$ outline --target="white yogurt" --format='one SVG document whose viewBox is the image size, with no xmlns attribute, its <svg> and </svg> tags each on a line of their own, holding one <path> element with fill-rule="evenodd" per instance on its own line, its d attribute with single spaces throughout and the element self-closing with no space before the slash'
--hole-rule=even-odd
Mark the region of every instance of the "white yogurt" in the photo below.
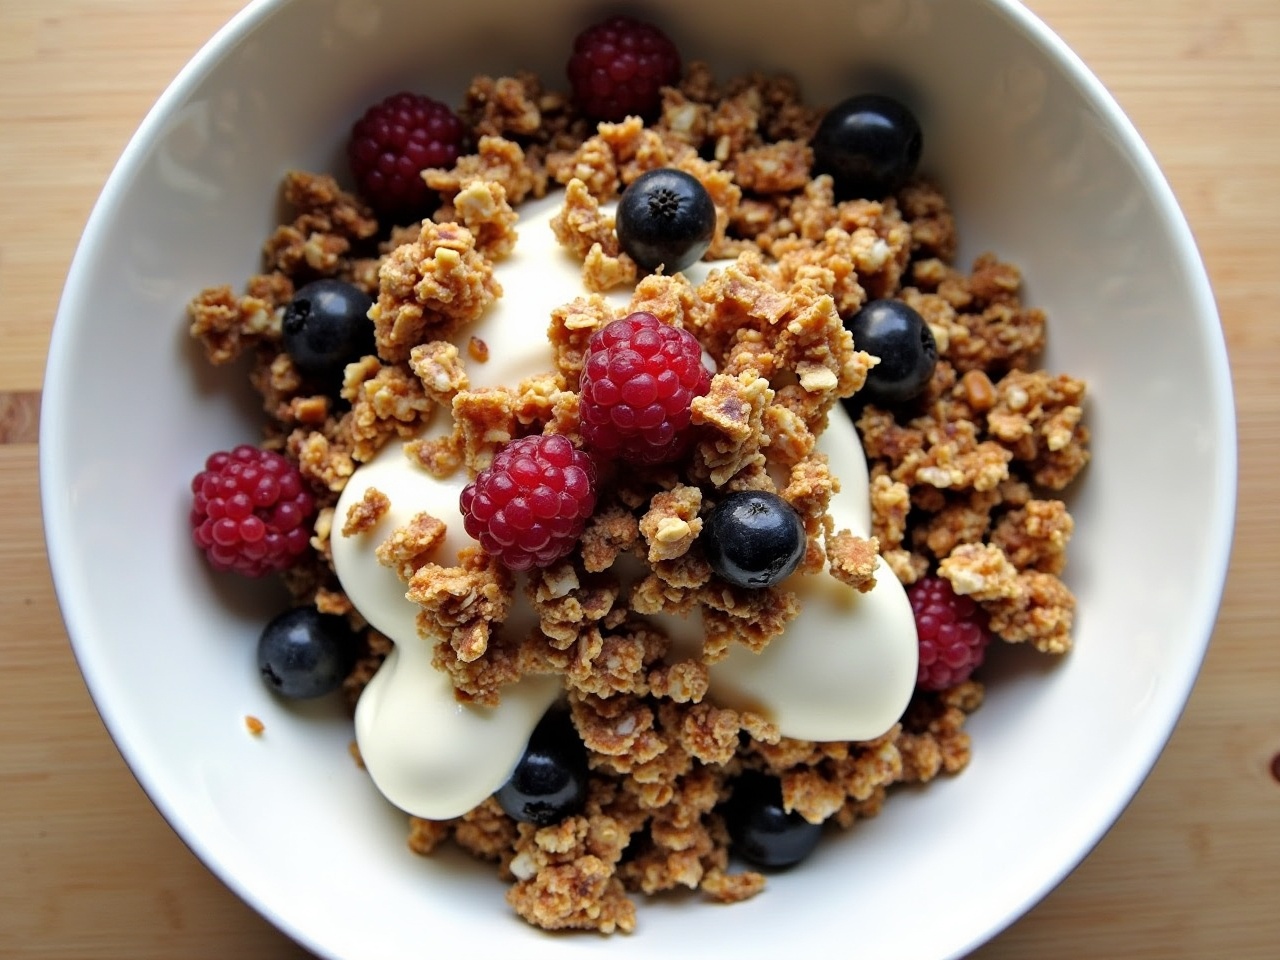
<svg viewBox="0 0 1280 960">
<path fill-rule="evenodd" d="M 346 538 L 335 529 L 332 539 L 335 566 L 347 596 L 374 627 L 396 642 L 395 648 L 362 693 L 355 716 L 356 736 L 363 762 L 378 789 L 396 805 L 418 816 L 439 820 L 457 816 L 476 806 L 506 780 L 522 755 L 533 727 L 560 693 L 561 682 L 553 676 L 529 677 L 504 689 L 500 707 L 494 709 L 457 703 L 449 677 L 432 666 L 432 641 L 419 637 L 415 623 L 420 607 L 405 598 L 406 587 L 395 572 L 379 563 L 374 552 L 380 542 L 422 510 L 445 522 L 448 533 L 432 559 L 443 564 L 454 564 L 460 549 L 473 543 L 463 528 L 457 500 L 467 478 L 464 469 L 444 481 L 432 477 L 405 458 L 401 443 L 391 443 L 353 476 L 338 504 L 338 518 L 372 486 L 388 496 L 390 508 L 370 530 Z M 522 593 L 518 593 L 506 629 L 527 629 L 537 622 Z"/>
<path fill-rule="evenodd" d="M 367 620 L 396 643 L 396 648 L 365 689 L 356 711 L 356 734 L 363 762 L 379 790 L 395 805 L 422 818 L 445 819 L 466 813 L 507 781 L 540 717 L 561 692 L 558 677 L 528 677 L 503 689 L 501 704 L 493 708 L 459 704 L 447 676 L 431 666 L 432 642 L 417 635 L 416 618 L 420 608 L 405 597 L 405 587 L 393 571 L 377 562 L 374 549 L 398 526 L 423 510 L 445 523 L 448 534 L 431 559 L 448 566 L 471 541 L 464 531 L 457 498 L 468 480 L 462 468 L 446 480 L 435 479 L 405 457 L 400 443 L 392 443 L 353 475 L 338 503 L 332 549 L 336 572 L 351 601 Z M 728 658 L 712 667 L 710 700 L 723 705 L 756 709 L 777 724 L 784 735 L 813 740 L 859 740 L 879 736 L 900 718 L 916 678 L 916 632 L 904 589 L 881 562 L 875 589 L 863 595 L 830 577 L 795 575 L 786 585 L 801 595 L 801 614 L 759 655 L 737 645 Z M 548 224 L 562 204 L 558 195 L 522 206 L 516 250 L 495 268 L 505 294 L 456 340 L 464 359 L 466 342 L 473 335 L 490 345 L 489 361 L 465 360 L 471 388 L 505 385 L 554 369 L 546 333 L 551 311 L 582 292 L 580 264 L 558 245 Z M 830 506 L 836 526 L 866 536 L 870 527 L 867 470 L 859 439 L 847 417 L 837 410 L 819 443 L 843 487 Z M 371 530 L 347 537 L 339 531 L 347 511 L 372 486 L 387 495 L 392 507 Z M 520 592 L 505 629 L 524 631 L 535 619 Z M 684 272 L 696 286 L 712 266 L 703 262 Z M 614 306 L 626 307 L 630 292 L 609 295 Z M 700 635 L 697 622 L 685 622 L 677 632 Z M 655 618 L 666 626 L 676 618 Z"/>
<path fill-rule="evenodd" d="M 727 657 L 710 668 L 711 700 L 725 706 L 754 709 L 771 719 L 786 737 L 819 741 L 872 739 L 884 733 L 903 715 L 917 678 L 918 644 L 914 618 L 905 590 L 882 559 L 877 560 L 876 587 L 864 594 L 830 576 L 794 575 L 782 584 L 799 595 L 801 611 L 782 636 L 774 638 L 758 655 L 739 643 L 732 646 Z M 833 496 L 829 510 L 837 530 L 848 529 L 858 536 L 870 535 L 870 509 L 866 461 L 850 418 L 837 408 L 817 445 L 828 457 L 833 475 L 841 479 L 841 490 Z"/>
</svg>

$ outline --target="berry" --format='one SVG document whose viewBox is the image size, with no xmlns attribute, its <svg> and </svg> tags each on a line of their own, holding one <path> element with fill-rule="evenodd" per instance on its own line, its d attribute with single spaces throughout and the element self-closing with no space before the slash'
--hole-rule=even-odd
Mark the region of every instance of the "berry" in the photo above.
<svg viewBox="0 0 1280 960">
<path fill-rule="evenodd" d="M 718 503 L 705 520 L 700 539 L 710 566 L 721 578 L 737 586 L 754 589 L 772 586 L 793 573 L 806 552 L 806 536 L 803 522 L 797 511 L 781 497 L 764 491 L 746 490 L 731 493 Z"/>
<path fill-rule="evenodd" d="M 666 324 L 650 313 L 638 312 L 614 321 L 594 333 L 588 341 L 580 382 L 580 412 L 583 443 L 595 453 L 641 464 L 667 463 L 680 457 L 688 447 L 692 400 L 709 392 L 711 375 L 703 364 L 700 344 L 690 333 Z"/>
<path fill-rule="evenodd" d="M 789 812 L 784 809 L 780 779 L 751 769 L 742 773 L 733 783 L 732 794 L 722 809 L 735 853 L 751 863 L 764 868 L 784 868 L 798 863 L 810 854 L 820 838 L 823 825 L 810 823 L 794 811 Z"/>
<path fill-rule="evenodd" d="M 877 94 L 861 94 L 845 100 L 826 113 L 811 141 L 815 173 L 827 173 L 833 177 L 837 200 L 858 198 L 879 199 L 897 191 L 915 171 L 920 158 L 923 139 L 919 123 L 909 109 L 895 99 Z"/>
<path fill-rule="evenodd" d="M 675 84 L 681 76 L 681 58 L 673 42 L 656 26 L 624 16 L 615 16 L 584 30 L 576 39 L 567 66 L 567 73 L 576 102 L 590 120 L 617 122 L 632 114 L 650 120 L 656 118 L 661 105 L 661 87 Z"/>
<path fill-rule="evenodd" d="M 460 506 L 467 534 L 479 541 L 484 549 L 514 571 L 547 566 L 572 551 L 595 507 L 595 467 L 589 456 L 577 450 L 567 438 L 557 435 L 526 437 L 509 442 L 501 448 L 492 461 L 461 493 Z"/>
<path fill-rule="evenodd" d="M 972 598 L 955 594 L 950 583 L 941 577 L 925 577 L 912 585 L 907 591 L 916 622 L 919 647 L 918 688 L 935 691 L 947 689 L 966 680 L 983 661 L 986 649 L 991 639 L 986 614 Z"/>
<path fill-rule="evenodd" d="M 643 270 L 652 271 L 661 266 L 668 275 L 686 269 L 701 258 L 709 246 L 716 226 L 716 208 L 707 191 L 698 179 L 687 173 L 673 168 L 659 168 L 643 173 L 624 190 L 616 211 L 616 231 L 620 245 Z"/>
<path fill-rule="evenodd" d="M 228 452 L 216 452 L 207 458 L 204 470 L 192 479 L 193 504 L 189 515 L 195 541 L 215 569 L 256 577 L 292 566 L 308 548 L 314 504 L 296 467 L 282 455 L 244 444 Z"/>
<path fill-rule="evenodd" d="M 300 606 L 283 612 L 268 623 L 260 635 L 257 653 L 259 671 L 268 686 L 282 696 L 291 699 L 308 699 L 322 696 L 339 688 L 356 662 L 357 638 L 343 618 L 322 614 L 313 606 Z"/>
<path fill-rule="evenodd" d="M 370 107 L 354 125 L 348 147 L 348 157 L 360 194 L 380 213 L 420 217 L 429 211 L 434 196 L 419 175 L 427 168 L 450 168 L 456 163 L 465 138 L 465 129 L 460 119 L 444 104 L 423 95 L 401 91 Z"/>
<path fill-rule="evenodd" d="M 302 373 L 339 386 L 345 365 L 374 351 L 373 325 L 367 315 L 373 301 L 367 293 L 348 283 L 334 279 L 322 279 L 308 284 L 297 291 L 284 312 L 282 322 L 284 347 L 296 366 Z"/>
<path fill-rule="evenodd" d="M 919 313 L 902 301 L 891 299 L 869 301 L 852 317 L 845 318 L 844 325 L 853 337 L 855 347 L 879 358 L 879 363 L 870 370 L 859 397 L 884 405 L 898 405 L 921 395 L 933 376 L 938 358 L 937 346 L 932 332 Z"/>
<path fill-rule="evenodd" d="M 496 792 L 496 798 L 504 811 L 516 820 L 542 826 L 553 824 L 581 810 L 586 800 L 588 773 L 587 751 L 573 725 L 568 710 L 554 708 L 544 716 L 535 729 L 524 753 L 508 781 Z"/>
</svg>

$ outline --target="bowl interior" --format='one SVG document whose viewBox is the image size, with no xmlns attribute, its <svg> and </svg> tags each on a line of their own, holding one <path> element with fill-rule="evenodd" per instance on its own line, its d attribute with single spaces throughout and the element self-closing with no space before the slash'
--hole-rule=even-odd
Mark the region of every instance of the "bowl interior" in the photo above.
<svg viewBox="0 0 1280 960">
<path fill-rule="evenodd" d="M 233 584 L 208 572 L 187 539 L 187 482 L 210 451 L 257 438 L 257 416 L 240 369 L 210 371 L 185 334 L 184 304 L 205 285 L 242 283 L 257 267 L 258 246 L 277 221 L 278 180 L 288 168 L 340 170 L 345 130 L 368 102 L 405 86 L 457 103 L 471 75 L 531 68 L 559 87 L 569 39 L 601 11 L 587 0 L 549 0 L 536 6 L 485 0 L 449 14 L 411 0 L 288 0 L 253 4 L 204 49 L 156 105 L 106 187 L 72 267 L 51 343 L 41 444 L 46 527 L 58 594 L 84 676 L 117 743 L 166 818 L 220 876 L 278 925 L 320 954 L 351 959 L 403 955 L 421 943 L 467 945 L 482 924 L 487 951 L 541 958 L 607 950 L 615 957 L 648 956 L 712 935 L 742 956 L 775 956 L 782 942 L 798 953 L 855 933 L 860 955 L 933 958 L 959 955 L 1008 924 L 1076 864 L 1127 803 L 1167 738 L 1197 671 L 1216 610 L 1229 544 L 1235 485 L 1234 423 L 1225 354 L 1210 291 L 1187 228 L 1147 151 L 1097 82 L 1059 42 L 1018 6 L 993 0 L 858 0 L 790 5 L 784 18 L 770 0 L 628 4 L 670 30 L 687 57 L 709 60 L 720 79 L 747 68 L 795 73 L 812 102 L 830 103 L 884 72 L 903 80 L 927 134 L 923 165 L 951 195 L 962 233 L 962 263 L 989 249 L 1023 267 L 1029 300 L 1050 314 L 1047 367 L 1088 379 L 1094 460 L 1070 497 L 1077 524 L 1067 580 L 1080 596 L 1076 651 L 1056 667 L 1024 650 L 1004 649 L 990 670 L 989 702 L 971 719 L 975 758 L 964 775 L 896 796 L 880 816 L 823 845 L 809 864 L 773 879 L 763 897 L 739 909 L 691 905 L 679 896 L 644 905 L 636 935 L 610 940 L 541 936 L 510 914 L 493 871 L 449 855 L 425 860 L 407 851 L 403 818 L 383 802 L 346 752 L 353 734 L 339 706 L 286 707 L 269 696 L 254 674 L 253 639 L 282 600 L 270 587 Z M 246 734 L 246 713 L 265 721 L 261 739 Z M 915 916 L 919 902 L 931 904 L 928 925 Z"/>
</svg>

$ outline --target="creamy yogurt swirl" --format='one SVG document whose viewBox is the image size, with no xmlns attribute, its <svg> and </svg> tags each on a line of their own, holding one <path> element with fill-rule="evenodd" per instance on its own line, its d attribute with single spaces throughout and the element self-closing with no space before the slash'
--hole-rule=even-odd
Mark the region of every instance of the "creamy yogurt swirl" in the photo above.
<svg viewBox="0 0 1280 960">
<path fill-rule="evenodd" d="M 496 708 L 458 703 L 448 676 L 432 666 L 432 643 L 417 634 L 418 605 L 408 600 L 397 573 L 379 563 L 374 550 L 394 530 L 423 510 L 446 524 L 447 535 L 430 559 L 445 566 L 456 563 L 459 550 L 473 543 L 464 531 L 457 499 L 469 478 L 461 468 L 444 480 L 429 475 L 405 456 L 400 443 L 391 443 L 351 477 L 336 507 L 339 519 L 373 487 L 389 498 L 390 508 L 371 529 L 345 537 L 336 522 L 331 541 L 335 570 L 349 599 L 366 619 L 396 646 L 363 692 L 355 716 L 356 735 L 362 759 L 377 788 L 398 808 L 427 819 L 446 819 L 466 813 L 504 784 L 522 755 L 537 721 L 563 691 L 557 676 L 530 676 L 506 687 Z M 753 709 L 774 722 L 784 736 L 821 741 L 871 739 L 887 731 L 904 712 L 917 676 L 917 641 L 914 619 L 903 587 L 880 559 L 874 588 L 863 594 L 832 577 L 796 574 L 783 584 L 800 596 L 800 615 L 758 655 L 737 643 L 725 659 L 711 666 L 709 700 L 724 706 Z M 462 355 L 472 335 L 492 345 L 489 361 L 466 365 L 471 389 L 512 384 L 554 368 L 545 319 L 581 291 L 580 265 L 558 246 L 549 225 L 562 200 L 556 195 L 521 206 L 520 237 L 511 256 L 494 266 L 505 294 L 457 339 Z M 867 467 L 859 439 L 848 417 L 838 408 L 818 442 L 841 486 L 829 505 L 835 527 L 868 537 L 870 521 Z M 652 617 L 684 648 L 702 641 L 700 617 Z M 505 628 L 526 632 L 537 620 L 519 589 Z M 696 286 L 713 265 L 701 262 L 684 273 Z M 621 309 L 628 305 L 630 294 L 613 294 L 609 302 Z"/>
</svg>

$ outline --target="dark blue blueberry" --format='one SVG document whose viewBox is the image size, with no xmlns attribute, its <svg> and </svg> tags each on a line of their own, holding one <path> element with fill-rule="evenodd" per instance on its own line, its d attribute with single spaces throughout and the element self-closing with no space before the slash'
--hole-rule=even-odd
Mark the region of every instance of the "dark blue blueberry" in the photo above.
<svg viewBox="0 0 1280 960">
<path fill-rule="evenodd" d="M 667 275 L 686 269 L 701 258 L 708 248 L 715 230 L 716 210 L 713 201 L 699 180 L 687 173 L 671 168 L 660 168 L 645 172 L 629 185 L 623 193 L 616 211 L 616 230 L 620 245 L 643 270 L 652 271 L 662 266 Z"/>
<path fill-rule="evenodd" d="M 335 386 L 347 364 L 374 351 L 373 323 L 367 315 L 373 301 L 364 291 L 346 282 L 334 279 L 322 279 L 308 284 L 297 291 L 284 312 L 282 322 L 284 346 L 296 366 L 303 374 Z"/>
<path fill-rule="evenodd" d="M 779 778 L 756 771 L 745 771 L 733 783 L 731 796 L 722 809 L 735 853 L 752 864 L 764 868 L 785 868 L 798 863 L 810 854 L 818 842 L 822 831 L 822 824 L 811 824 L 797 813 L 784 811 Z"/>
<path fill-rule="evenodd" d="M 869 371 L 864 388 L 853 398 L 887 406 L 904 403 L 920 395 L 933 377 L 938 357 L 937 346 L 931 330 L 919 313 L 905 303 L 895 299 L 869 301 L 853 316 L 844 319 L 844 325 L 853 337 L 855 348 L 877 357 L 880 362 Z"/>
<path fill-rule="evenodd" d="M 587 751 L 573 725 L 568 710 L 553 707 L 542 719 L 532 734 L 525 752 L 508 781 L 497 792 L 496 797 L 503 810 L 514 819 L 542 826 L 553 824 L 581 810 L 586 798 L 588 774 Z"/>
<path fill-rule="evenodd" d="M 749 490 L 731 493 L 718 503 L 705 520 L 700 540 L 709 563 L 718 575 L 732 584 L 747 588 L 762 588 L 774 585 L 793 573 L 805 554 L 806 538 L 802 519 L 792 506 L 776 494 L 760 491 Z"/>
<path fill-rule="evenodd" d="M 897 100 L 880 94 L 860 94 L 845 100 L 830 109 L 825 115 L 811 141 L 815 172 L 831 174 L 838 200 L 861 198 L 880 199 L 898 190 L 914 173 L 920 158 L 923 140 L 919 124 L 912 112 Z"/>
<path fill-rule="evenodd" d="M 357 649 L 357 639 L 343 618 L 319 613 L 313 606 L 301 606 L 286 611 L 269 622 L 260 636 L 257 655 L 259 669 L 265 682 L 281 696 L 291 699 L 308 699 L 322 696 L 339 688 L 354 665 Z"/>
</svg>

